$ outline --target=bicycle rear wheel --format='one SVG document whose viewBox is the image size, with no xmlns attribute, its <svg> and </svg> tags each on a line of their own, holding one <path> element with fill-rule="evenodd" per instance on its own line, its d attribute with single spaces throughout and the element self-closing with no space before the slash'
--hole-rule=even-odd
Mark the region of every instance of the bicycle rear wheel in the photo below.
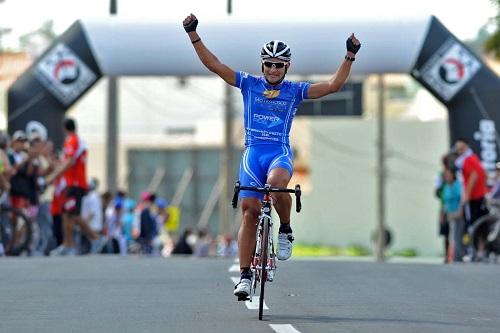
<svg viewBox="0 0 500 333">
<path fill-rule="evenodd" d="M 32 237 L 32 223 L 20 210 L 8 207 L 1 207 L 2 210 L 0 214 L 0 235 L 6 255 L 19 255 L 29 247 Z"/>
<path fill-rule="evenodd" d="M 263 224 L 261 246 L 261 279 L 260 284 L 259 307 L 259 320 L 262 320 L 264 304 L 264 297 L 265 285 L 267 278 L 267 269 L 266 271 L 268 255 L 269 229 L 269 222 L 268 218 L 264 218 Z"/>
</svg>

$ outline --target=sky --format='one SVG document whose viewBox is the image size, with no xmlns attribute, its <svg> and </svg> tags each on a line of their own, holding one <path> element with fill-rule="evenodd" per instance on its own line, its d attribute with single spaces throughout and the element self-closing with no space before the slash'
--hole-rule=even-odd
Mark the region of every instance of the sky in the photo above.
<svg viewBox="0 0 500 333">
<path fill-rule="evenodd" d="M 342 21 L 357 20 L 399 19 L 403 20 L 407 17 L 418 17 L 434 14 L 460 39 L 469 39 L 475 37 L 478 29 L 486 23 L 489 17 L 493 17 L 496 10 L 490 0 L 420 0 L 416 1 L 384 0 L 373 1 L 369 0 L 299 0 L 280 1 L 260 0 L 232 0 L 233 8 L 232 17 L 253 20 L 298 20 L 330 19 Z M 78 18 L 103 18 L 109 15 L 109 0 L 0 0 L 0 28 L 10 28 L 11 32 L 2 38 L 2 47 L 17 48 L 19 36 L 37 29 L 44 21 L 53 20 L 57 33 L 62 33 Z M 200 23 L 204 20 L 211 21 L 226 16 L 227 0 L 118 0 L 118 17 L 145 20 L 149 19 L 181 22 L 186 15 L 192 12 L 198 16 Z"/>
</svg>

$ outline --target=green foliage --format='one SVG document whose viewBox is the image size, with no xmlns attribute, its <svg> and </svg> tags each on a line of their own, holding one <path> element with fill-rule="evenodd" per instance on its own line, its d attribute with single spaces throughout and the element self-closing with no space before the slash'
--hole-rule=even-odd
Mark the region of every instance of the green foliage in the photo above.
<svg viewBox="0 0 500 333">
<path fill-rule="evenodd" d="M 29 48 L 33 44 L 39 43 L 36 39 L 37 35 L 38 36 L 47 41 L 50 42 L 54 41 L 57 37 L 57 35 L 54 30 L 54 22 L 51 20 L 45 22 L 37 29 L 29 33 L 20 36 L 19 41 L 22 48 L 25 49 Z"/>
<path fill-rule="evenodd" d="M 300 257 L 314 257 L 337 256 L 366 256 L 371 254 L 369 250 L 363 246 L 354 244 L 349 246 L 345 248 L 341 248 L 333 246 L 306 245 L 303 244 L 296 244 L 293 248 L 293 255 Z"/>
<path fill-rule="evenodd" d="M 343 251 L 345 255 L 350 256 L 366 256 L 370 254 L 370 251 L 366 248 L 361 245 L 354 244 L 349 246 Z"/>
<path fill-rule="evenodd" d="M 495 31 L 486 41 L 484 45 L 484 47 L 487 52 L 491 52 L 494 56 L 495 58 L 500 60 L 500 0 L 491 0 L 492 3 L 496 5 L 497 9 L 497 13 L 495 17 L 493 19 L 496 26 L 496 30 Z"/>
<path fill-rule="evenodd" d="M 336 247 L 320 246 L 316 245 L 312 245 L 296 244 L 293 248 L 293 256 L 313 257 L 336 256 L 341 255 L 341 249 Z"/>
<path fill-rule="evenodd" d="M 394 256 L 407 257 L 414 257 L 418 256 L 418 252 L 414 249 L 410 248 L 406 248 L 408 249 L 404 249 L 397 251 L 394 252 Z"/>
</svg>

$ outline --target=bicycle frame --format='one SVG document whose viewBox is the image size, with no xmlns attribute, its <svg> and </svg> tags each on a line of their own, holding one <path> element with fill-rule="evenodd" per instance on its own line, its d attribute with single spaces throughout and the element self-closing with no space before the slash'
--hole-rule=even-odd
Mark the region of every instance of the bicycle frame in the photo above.
<svg viewBox="0 0 500 333">
<path fill-rule="evenodd" d="M 300 185 L 296 185 L 294 189 L 280 188 L 272 188 L 268 183 L 263 187 L 253 187 L 241 186 L 239 181 L 237 181 L 234 190 L 234 195 L 232 201 L 232 206 L 236 208 L 240 190 L 246 190 L 264 193 L 261 210 L 257 223 L 256 240 L 256 245 L 250 267 L 252 271 L 252 284 L 250 290 L 250 302 L 256 293 L 257 286 L 260 282 L 259 309 L 259 320 L 262 320 L 264 304 L 264 299 L 265 283 L 273 281 L 277 267 L 276 264 L 273 237 L 273 224 L 271 215 L 272 207 L 272 199 L 271 192 L 291 193 L 295 193 L 296 203 L 296 211 L 300 213 L 301 207 L 301 200 L 300 202 L 301 192 Z"/>
<path fill-rule="evenodd" d="M 253 274 L 253 282 L 252 284 L 250 301 L 252 301 L 252 296 L 256 294 L 257 283 L 263 281 L 272 282 L 277 268 L 275 257 L 274 243 L 273 238 L 273 224 L 271 215 L 272 207 L 272 200 L 270 194 L 265 194 L 262 203 L 261 212 L 257 224 L 255 253 L 254 254 L 251 265 L 251 269 Z M 263 272 L 262 268 L 263 262 L 265 268 Z"/>
</svg>

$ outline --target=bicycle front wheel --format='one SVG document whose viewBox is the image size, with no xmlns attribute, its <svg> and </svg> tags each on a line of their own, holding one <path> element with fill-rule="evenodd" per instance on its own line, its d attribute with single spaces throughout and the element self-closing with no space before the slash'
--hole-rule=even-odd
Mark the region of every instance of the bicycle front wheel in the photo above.
<svg viewBox="0 0 500 333">
<path fill-rule="evenodd" d="M 265 285 L 267 278 L 267 269 L 266 271 L 268 257 L 269 239 L 269 222 L 268 218 L 264 218 L 262 231 L 261 252 L 261 278 L 260 285 L 259 308 L 259 320 L 262 320 L 264 304 L 264 297 Z"/>
</svg>

